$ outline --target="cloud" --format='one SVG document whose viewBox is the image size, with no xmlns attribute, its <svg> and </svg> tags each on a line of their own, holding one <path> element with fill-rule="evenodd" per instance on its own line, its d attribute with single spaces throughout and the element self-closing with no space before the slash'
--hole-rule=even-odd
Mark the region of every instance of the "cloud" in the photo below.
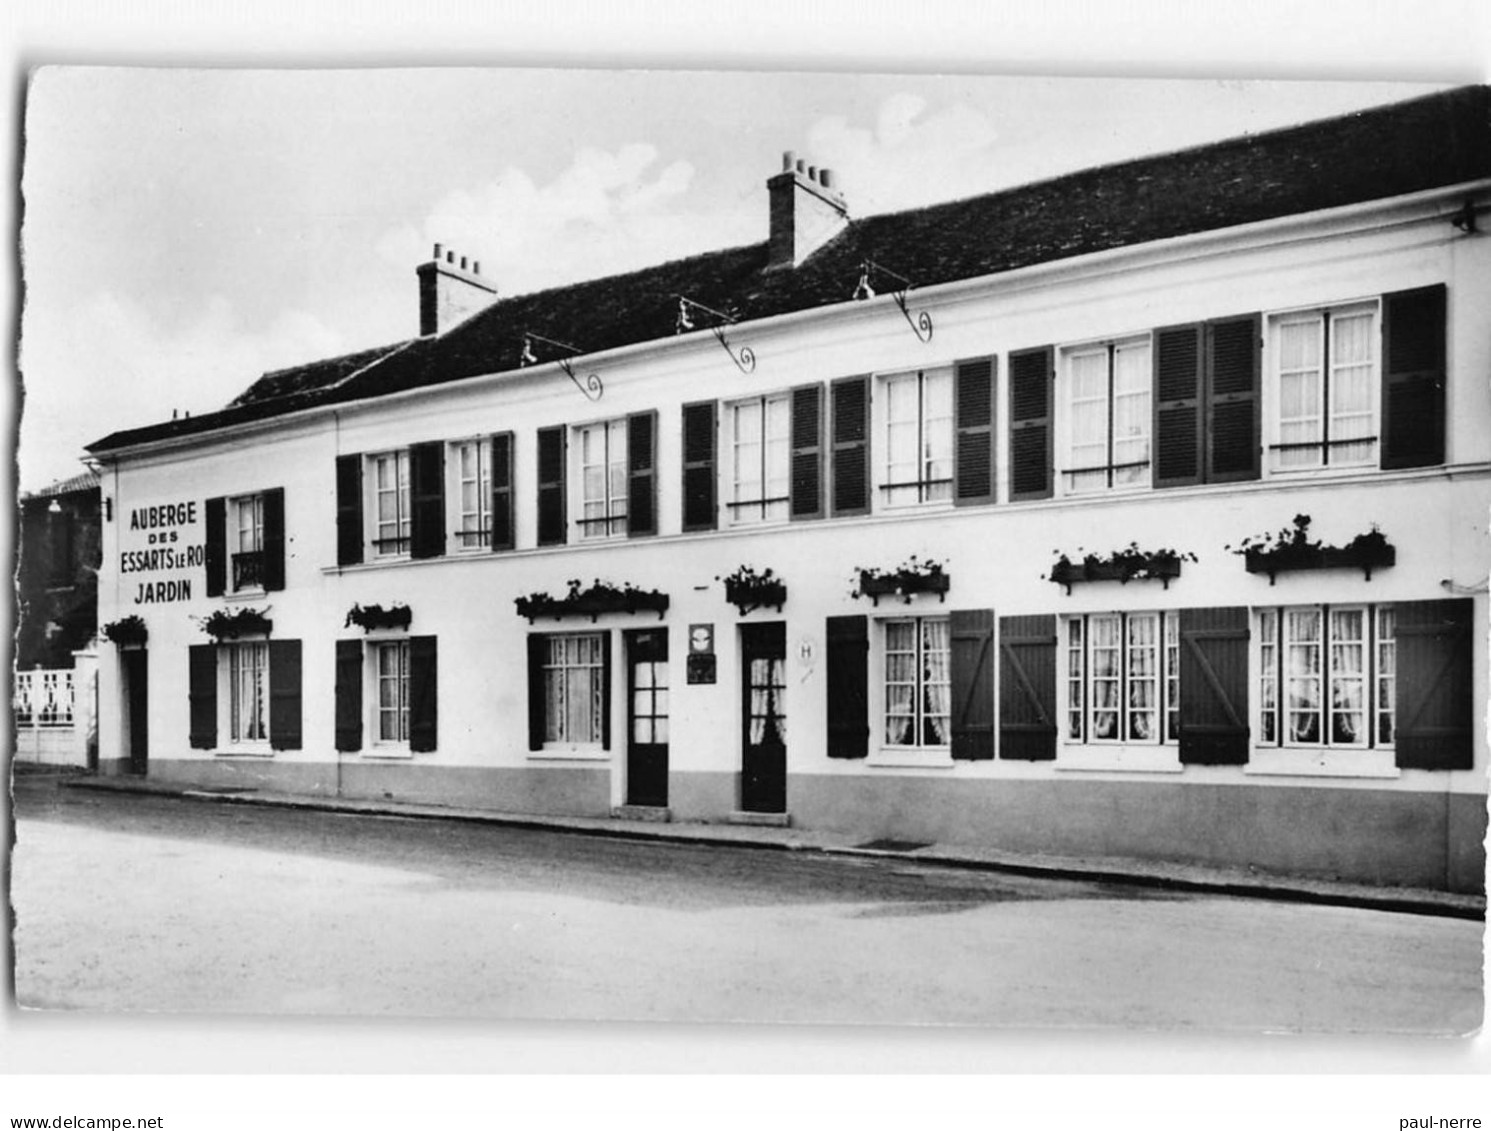
<svg viewBox="0 0 1491 1131">
<path fill-rule="evenodd" d="M 1000 176 L 999 134 L 989 117 L 967 105 L 955 103 L 929 112 L 926 98 L 900 92 L 882 101 L 874 128 L 854 127 L 841 115 L 822 119 L 809 130 L 809 149 L 818 164 L 832 168 L 844 188 L 853 214 L 861 216 L 925 205 L 984 192 L 1009 178 Z"/>
<path fill-rule="evenodd" d="M 564 172 L 542 185 L 523 169 L 510 167 L 489 184 L 453 191 L 435 203 L 420 226 L 406 225 L 385 234 L 376 246 L 380 255 L 399 266 L 424 260 L 436 241 L 454 248 L 458 254 L 481 261 L 483 274 L 496 282 L 503 294 L 514 294 L 641 267 L 723 245 L 720 225 L 684 208 L 696 172 L 692 164 L 680 158 L 657 170 L 660 154 L 651 144 L 631 143 L 613 152 L 592 148 L 580 149 Z"/>
<path fill-rule="evenodd" d="M 186 322 L 174 327 L 161 326 L 143 307 L 112 292 L 98 292 L 74 304 L 28 303 L 23 319 L 20 365 L 25 392 L 19 450 L 21 485 L 28 490 L 76 473 L 83 445 L 113 431 L 168 419 L 173 409 L 199 413 L 222 407 L 265 371 L 345 352 L 343 340 L 317 318 L 299 311 L 282 311 L 265 327 L 242 326 L 229 301 L 219 296 L 209 296 Z"/>
</svg>

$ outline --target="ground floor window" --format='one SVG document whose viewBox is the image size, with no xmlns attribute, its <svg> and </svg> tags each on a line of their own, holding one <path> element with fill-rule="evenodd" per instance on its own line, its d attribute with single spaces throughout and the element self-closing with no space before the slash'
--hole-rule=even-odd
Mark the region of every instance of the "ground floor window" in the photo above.
<svg viewBox="0 0 1491 1131">
<path fill-rule="evenodd" d="M 1078 743 L 1156 744 L 1178 741 L 1180 703 L 1178 622 L 1176 614 L 1160 612 L 1100 613 L 1064 619 L 1063 642 L 1066 663 L 1064 729 L 1066 741 Z"/>
<path fill-rule="evenodd" d="M 949 619 L 942 616 L 889 620 L 882 623 L 884 646 L 884 744 L 891 747 L 948 747 L 951 741 L 950 674 L 950 644 Z"/>
<path fill-rule="evenodd" d="M 380 743 L 407 743 L 410 735 L 409 640 L 379 642 L 373 646 L 377 695 L 376 741 Z"/>
<path fill-rule="evenodd" d="M 544 692 L 544 742 L 575 745 L 599 745 L 603 742 L 604 725 L 607 635 L 603 633 L 556 634 L 546 638 L 541 676 Z"/>
<path fill-rule="evenodd" d="M 1392 747 L 1395 735 L 1396 667 L 1395 617 L 1392 606 L 1304 606 L 1263 609 L 1256 614 L 1259 640 L 1259 742 L 1264 745 L 1342 748 Z"/>
<path fill-rule="evenodd" d="M 268 691 L 269 647 L 266 641 L 229 643 L 222 646 L 227 661 L 230 707 L 230 743 L 239 744 L 267 742 L 269 738 L 268 721 L 269 710 Z"/>
</svg>

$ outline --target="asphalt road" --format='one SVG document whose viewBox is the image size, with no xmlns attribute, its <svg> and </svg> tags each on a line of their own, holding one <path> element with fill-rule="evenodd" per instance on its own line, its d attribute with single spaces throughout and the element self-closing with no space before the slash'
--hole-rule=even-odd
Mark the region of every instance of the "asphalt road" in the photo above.
<svg viewBox="0 0 1491 1131">
<path fill-rule="evenodd" d="M 51 777 L 27 775 L 16 780 L 17 836 L 11 872 L 17 999 L 22 1006 L 68 1010 L 525 1018 L 970 1024 L 1321 1032 L 1464 1033 L 1480 1025 L 1482 923 L 1384 912 L 1168 893 L 1121 885 L 1025 878 L 880 860 L 650 843 L 439 820 L 370 817 L 61 789 Z"/>
</svg>

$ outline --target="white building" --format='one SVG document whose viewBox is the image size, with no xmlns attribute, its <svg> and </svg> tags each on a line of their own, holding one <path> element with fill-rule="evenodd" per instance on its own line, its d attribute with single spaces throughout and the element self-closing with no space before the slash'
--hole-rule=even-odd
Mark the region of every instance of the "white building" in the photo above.
<svg viewBox="0 0 1491 1131">
<path fill-rule="evenodd" d="M 767 821 L 911 840 L 985 844 L 1022 852 L 1172 859 L 1464 891 L 1482 890 L 1486 823 L 1486 581 L 1491 568 L 1491 88 L 1476 87 L 929 208 L 851 221 L 831 174 L 792 160 L 770 180 L 768 241 L 541 293 L 499 298 L 478 267 L 442 250 L 419 270 L 423 337 L 264 376 L 222 412 L 112 435 L 94 444 L 106 500 L 100 622 L 139 616 L 147 633 L 101 663 L 101 750 L 105 768 L 172 781 L 445 803 L 521 812 Z M 783 583 L 760 608 L 730 604 L 723 580 L 745 566 Z M 1299 514 L 1310 525 L 1273 557 L 1236 553 L 1246 538 L 1287 529 Z"/>
</svg>

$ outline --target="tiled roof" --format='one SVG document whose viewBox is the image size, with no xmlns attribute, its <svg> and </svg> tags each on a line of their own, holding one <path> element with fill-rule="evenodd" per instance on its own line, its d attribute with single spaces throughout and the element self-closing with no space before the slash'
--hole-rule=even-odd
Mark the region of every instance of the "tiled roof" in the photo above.
<svg viewBox="0 0 1491 1131">
<path fill-rule="evenodd" d="M 392 352 L 403 343 L 396 343 L 302 365 L 268 372 L 230 403 L 229 408 L 276 399 L 311 390 L 330 387 Z"/>
<path fill-rule="evenodd" d="M 55 482 L 39 489 L 22 495 L 22 500 L 49 498 L 98 489 L 100 482 L 99 475 L 90 470 L 68 479 Z"/>
<path fill-rule="evenodd" d="M 1116 248 L 1402 195 L 1491 176 L 1491 87 L 1474 86 L 1270 132 L 1100 167 L 973 198 L 853 221 L 839 236 L 797 268 L 765 272 L 767 244 L 722 250 L 637 271 L 501 300 L 444 334 L 366 353 L 266 375 L 224 411 L 113 434 L 89 447 L 94 452 L 227 426 L 323 404 L 345 402 L 517 368 L 525 331 L 595 351 L 671 336 L 679 295 L 748 320 L 849 302 L 863 260 L 871 258 L 922 286 L 969 279 Z"/>
</svg>

